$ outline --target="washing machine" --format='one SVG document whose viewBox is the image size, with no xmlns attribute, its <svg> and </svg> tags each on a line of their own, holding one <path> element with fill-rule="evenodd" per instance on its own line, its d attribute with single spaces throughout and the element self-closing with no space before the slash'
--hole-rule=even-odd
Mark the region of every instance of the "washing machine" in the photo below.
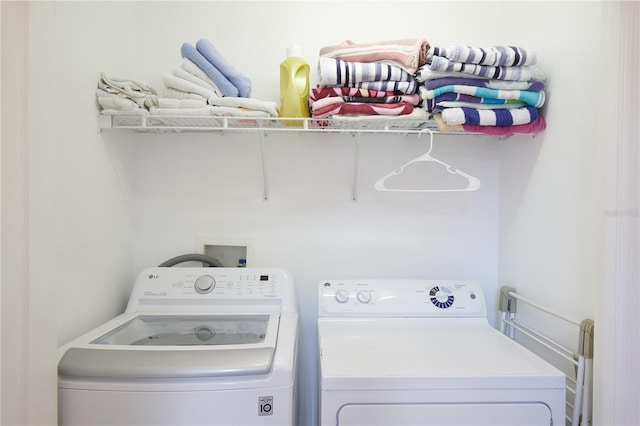
<svg viewBox="0 0 640 426">
<path fill-rule="evenodd" d="M 471 281 L 406 280 L 327 280 L 319 283 L 318 328 L 320 368 L 320 425 L 325 426 L 476 426 L 565 425 L 565 374 L 496 330 L 488 322 L 484 295 L 480 285 Z"/>
<path fill-rule="evenodd" d="M 137 278 L 124 313 L 60 348 L 58 366 L 59 425 L 217 425 L 296 425 L 295 389 L 298 331 L 298 309 L 293 279 L 287 270 L 276 268 L 248 268 L 158 267 L 144 270 Z"/>
</svg>

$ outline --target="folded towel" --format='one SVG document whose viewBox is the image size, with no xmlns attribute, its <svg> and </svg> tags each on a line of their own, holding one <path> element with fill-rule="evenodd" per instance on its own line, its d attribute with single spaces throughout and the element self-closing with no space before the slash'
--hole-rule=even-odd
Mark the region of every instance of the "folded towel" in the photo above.
<svg viewBox="0 0 640 426">
<path fill-rule="evenodd" d="M 534 134 L 543 131 L 546 127 L 546 122 L 542 114 L 539 114 L 537 119 L 533 120 L 531 123 L 519 124 L 508 126 L 499 127 L 497 126 L 487 126 L 467 124 L 462 125 L 464 131 L 467 132 L 481 133 L 493 135 L 504 136 L 519 134 Z"/>
<path fill-rule="evenodd" d="M 100 111 L 100 114 L 105 115 L 129 116 L 149 116 L 149 111 L 145 109 L 141 108 L 136 109 L 128 110 L 122 110 L 104 109 Z"/>
<path fill-rule="evenodd" d="M 356 123 L 370 121 L 376 122 L 383 121 L 405 121 L 411 123 L 410 127 L 415 129 L 415 121 L 425 122 L 431 119 L 430 115 L 424 109 L 418 108 L 414 108 L 413 111 L 407 114 L 397 116 L 387 115 L 344 115 L 336 114 L 332 116 L 332 120 L 349 121 L 355 121 Z"/>
<path fill-rule="evenodd" d="M 429 60 L 434 56 L 444 57 L 454 62 L 476 64 L 494 66 L 521 66 L 534 65 L 537 60 L 535 52 L 527 50 L 521 47 L 513 46 L 493 46 L 486 48 L 475 47 L 463 45 L 454 45 L 445 47 L 431 47 L 428 52 Z"/>
<path fill-rule="evenodd" d="M 404 91 L 402 93 L 414 93 L 417 87 L 417 83 L 414 76 L 401 68 L 389 64 L 375 63 L 349 62 L 326 57 L 320 57 L 319 62 L 320 86 L 327 86 L 366 87 L 360 83 L 379 83 L 381 82 L 408 83 L 408 89 L 414 92 Z"/>
<path fill-rule="evenodd" d="M 98 83 L 98 89 L 110 94 L 119 96 L 130 99 L 134 102 L 141 108 L 147 109 L 157 105 L 157 93 L 151 85 L 141 80 L 131 78 L 127 78 L 108 76 L 104 73 L 101 73 Z"/>
<path fill-rule="evenodd" d="M 389 104 L 352 103 L 344 102 L 329 105 L 323 108 L 313 111 L 312 116 L 314 118 L 326 118 L 336 114 L 365 115 L 389 115 L 396 116 L 410 114 L 414 109 L 413 105 L 407 103 Z"/>
<path fill-rule="evenodd" d="M 237 97 L 239 93 L 238 89 L 210 62 L 193 46 L 187 43 L 183 43 L 181 47 L 181 56 L 190 60 L 205 72 L 214 82 L 224 96 L 232 96 Z"/>
<path fill-rule="evenodd" d="M 191 82 L 175 76 L 171 74 L 163 74 L 163 81 L 166 87 L 171 88 L 185 92 L 194 93 L 204 97 L 204 98 L 208 98 L 212 96 L 216 96 L 214 91 L 206 89 Z"/>
<path fill-rule="evenodd" d="M 253 110 L 249 110 L 244 108 L 221 106 L 211 106 L 210 112 L 212 116 L 225 117 L 243 117 L 264 118 L 268 118 L 272 117 L 270 113 L 263 111 Z"/>
<path fill-rule="evenodd" d="M 187 92 L 168 87 L 165 87 L 163 91 L 163 97 L 165 98 L 186 99 L 201 100 L 206 103 L 207 97 L 195 93 Z"/>
<path fill-rule="evenodd" d="M 433 118 L 437 125 L 439 131 L 444 133 L 449 132 L 464 132 L 464 128 L 462 124 L 450 125 L 446 124 L 442 118 L 441 113 L 437 113 L 433 114 Z"/>
<path fill-rule="evenodd" d="M 412 38 L 368 43 L 358 43 L 348 40 L 336 45 L 322 47 L 319 55 L 351 62 L 387 62 L 394 63 L 412 74 L 416 72 L 418 68 L 427 63 L 427 52 L 429 49 L 429 43 L 423 39 Z"/>
<path fill-rule="evenodd" d="M 187 58 L 183 58 L 180 65 L 182 69 L 193 75 L 206 82 L 214 88 L 214 92 L 216 92 L 219 96 L 223 96 L 223 93 L 213 80 L 199 67 L 192 61 Z"/>
<path fill-rule="evenodd" d="M 497 109 L 504 108 L 521 107 L 526 105 L 525 102 L 513 99 L 490 99 L 457 93 L 447 93 L 437 96 L 433 99 L 426 99 L 424 102 L 425 109 L 430 112 L 435 112 L 439 111 L 443 108 L 452 107 L 467 107 L 485 109 Z"/>
<path fill-rule="evenodd" d="M 236 70 L 216 49 L 211 42 L 206 39 L 200 39 L 196 44 L 196 49 L 238 89 L 240 97 L 250 97 L 251 93 L 251 81 L 245 76 Z"/>
<path fill-rule="evenodd" d="M 479 76 L 490 79 L 526 81 L 531 80 L 536 80 L 545 81 L 547 77 L 543 74 L 538 74 L 538 70 L 532 66 L 517 67 L 495 66 L 489 66 L 456 62 L 451 61 L 446 58 L 438 56 L 434 56 L 429 64 L 426 66 L 433 70 L 439 71 L 456 72 L 461 72 L 466 74 Z"/>
<path fill-rule="evenodd" d="M 165 108 L 155 107 L 150 109 L 150 115 L 165 116 L 173 116 L 177 117 L 182 116 L 201 116 L 205 117 L 210 116 L 210 105 L 202 108 Z"/>
<path fill-rule="evenodd" d="M 274 117 L 278 117 L 278 112 L 277 103 L 272 101 L 264 101 L 252 98 L 236 97 L 210 97 L 208 101 L 210 105 L 217 106 L 232 107 L 265 112 Z"/>
<path fill-rule="evenodd" d="M 187 99 L 165 98 L 159 98 L 159 108 L 203 108 L 207 106 L 206 100 L 202 99 Z"/>
<path fill-rule="evenodd" d="M 540 91 L 545 89 L 545 82 L 535 80 L 521 81 L 497 80 L 487 79 L 456 77 L 442 77 L 425 80 L 423 86 L 428 89 L 433 89 L 437 87 L 451 85 L 460 85 L 484 87 L 493 89 L 510 90 L 523 90 Z"/>
<path fill-rule="evenodd" d="M 507 126 L 530 123 L 539 117 L 537 109 L 530 106 L 514 109 L 500 109 L 482 110 L 471 108 L 447 108 L 442 111 L 442 118 L 448 125 L 465 124 L 473 124 L 489 126 Z"/>
<path fill-rule="evenodd" d="M 132 100 L 128 98 L 115 95 L 110 95 L 108 96 L 98 96 L 97 101 L 101 109 L 113 110 L 128 111 L 126 110 L 140 109 L 140 107 L 137 103 Z"/>
<path fill-rule="evenodd" d="M 487 99 L 510 99 L 522 101 L 532 106 L 539 108 L 543 106 L 545 101 L 545 91 L 507 90 L 492 89 L 483 87 L 459 85 L 438 86 L 432 90 L 421 88 L 420 93 L 422 99 L 432 99 L 445 93 L 456 93 L 465 94 Z"/>
<path fill-rule="evenodd" d="M 310 89 L 309 99 L 312 101 L 327 97 L 357 96 L 366 97 L 378 97 L 382 98 L 402 94 L 402 92 L 384 91 L 371 90 L 365 89 L 340 86 L 332 86 L 326 87 L 318 86 Z"/>
<path fill-rule="evenodd" d="M 196 85 L 206 89 L 218 95 L 217 89 L 218 90 L 217 86 L 211 85 L 206 81 L 186 71 L 180 67 L 176 67 L 172 70 L 172 74 L 177 77 L 190 82 Z"/>
</svg>

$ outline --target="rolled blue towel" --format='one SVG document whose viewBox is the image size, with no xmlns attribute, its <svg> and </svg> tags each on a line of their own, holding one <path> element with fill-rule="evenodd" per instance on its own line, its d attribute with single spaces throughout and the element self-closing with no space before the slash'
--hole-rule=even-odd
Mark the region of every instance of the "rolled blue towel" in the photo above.
<svg viewBox="0 0 640 426">
<path fill-rule="evenodd" d="M 196 49 L 228 79 L 238 90 L 241 97 L 251 97 L 251 81 L 244 75 L 236 70 L 217 50 L 209 40 L 205 39 L 200 39 L 196 44 Z"/>
<path fill-rule="evenodd" d="M 187 43 L 183 43 L 181 47 L 181 56 L 190 60 L 196 64 L 201 69 L 214 81 L 224 96 L 237 97 L 239 96 L 239 89 L 215 66 L 193 46 Z"/>
</svg>

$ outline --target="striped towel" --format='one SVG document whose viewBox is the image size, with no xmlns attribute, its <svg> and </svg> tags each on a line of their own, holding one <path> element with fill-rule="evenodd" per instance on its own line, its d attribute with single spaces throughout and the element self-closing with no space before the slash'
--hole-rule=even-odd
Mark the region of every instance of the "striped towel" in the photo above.
<svg viewBox="0 0 640 426">
<path fill-rule="evenodd" d="M 537 60 L 535 52 L 527 50 L 523 48 L 514 46 L 494 46 L 486 48 L 473 47 L 464 45 L 453 45 L 445 47 L 432 47 L 428 53 L 428 57 L 438 56 L 443 57 L 455 62 L 495 66 L 526 66 L 536 64 Z"/>
<path fill-rule="evenodd" d="M 525 102 L 511 99 L 489 99 L 458 93 L 445 93 L 434 98 L 425 100 L 424 105 L 427 111 L 434 112 L 449 107 L 466 107 L 486 109 L 491 108 L 495 109 L 500 108 L 513 108 L 526 106 Z"/>
<path fill-rule="evenodd" d="M 466 108 L 447 108 L 442 111 L 442 118 L 446 124 L 450 125 L 467 124 L 472 124 L 488 126 L 510 126 L 530 123 L 534 121 L 538 118 L 539 114 L 537 109 L 528 105 L 527 107 L 512 109 L 490 109 L 486 110 L 482 109 Z"/>
<path fill-rule="evenodd" d="M 445 93 L 459 93 L 489 99 L 502 99 L 506 100 L 510 99 L 522 101 L 529 105 L 539 108 L 543 106 L 545 101 L 545 91 L 509 90 L 500 90 L 474 86 L 456 85 L 448 85 L 434 88 L 433 90 L 421 90 L 420 92 L 422 99 L 433 99 Z"/>
<path fill-rule="evenodd" d="M 325 57 L 320 57 L 319 62 L 319 66 L 320 85 L 325 86 L 335 86 L 358 87 L 377 90 L 398 90 L 387 86 L 394 86 L 391 84 L 379 84 L 380 82 L 393 83 L 405 83 L 404 85 L 398 84 L 398 87 L 405 86 L 403 93 L 415 93 L 417 89 L 417 82 L 414 76 L 401 68 L 390 64 L 385 64 L 377 62 L 371 63 L 351 62 Z"/>
<path fill-rule="evenodd" d="M 518 67 L 496 66 L 490 66 L 475 64 L 470 64 L 451 61 L 446 58 L 438 56 L 434 56 L 428 66 L 431 70 L 451 72 L 461 72 L 467 74 L 479 76 L 489 79 L 506 80 L 527 81 L 532 79 L 536 79 L 540 80 L 540 78 L 536 78 L 535 71 L 529 66 Z M 546 78 L 541 79 L 546 81 Z"/>
<path fill-rule="evenodd" d="M 319 56 L 324 56 L 354 62 L 366 62 L 393 61 L 411 73 L 415 73 L 420 66 L 426 64 L 427 60 L 427 53 L 430 47 L 428 42 L 423 39 L 402 39 L 400 40 L 394 40 L 370 43 L 358 43 L 348 40 L 336 45 L 321 47 Z"/>
<path fill-rule="evenodd" d="M 443 77 L 441 78 L 429 79 L 424 82 L 424 86 L 428 89 L 433 89 L 440 86 L 455 85 L 460 85 L 484 87 L 495 89 L 510 90 L 523 90 L 540 91 L 545 89 L 545 82 L 535 80 L 523 81 L 493 80 L 489 79 L 450 77 Z"/>
</svg>

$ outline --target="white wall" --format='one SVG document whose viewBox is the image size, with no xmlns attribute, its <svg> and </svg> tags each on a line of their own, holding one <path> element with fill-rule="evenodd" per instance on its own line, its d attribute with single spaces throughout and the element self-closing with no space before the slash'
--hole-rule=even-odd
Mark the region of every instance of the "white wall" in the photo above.
<svg viewBox="0 0 640 426">
<path fill-rule="evenodd" d="M 128 297 L 133 269 L 133 225 L 127 187 L 118 169 L 119 159 L 113 158 L 114 152 L 97 131 L 95 90 L 101 72 L 123 75 L 137 75 L 135 33 L 126 29 L 136 27 L 135 6 L 131 3 L 65 2 L 55 4 L 56 45 L 55 80 L 58 96 L 54 113 L 57 122 L 56 133 L 56 162 L 58 166 L 58 185 L 56 193 L 56 205 L 60 216 L 62 237 L 59 242 L 56 257 L 58 265 L 58 344 L 65 343 L 95 325 L 120 313 Z"/>
<path fill-rule="evenodd" d="M 599 3 L 577 2 L 320 2 L 57 2 L 54 6 L 56 57 L 55 167 L 43 169 L 56 171 L 55 210 L 62 237 L 57 259 L 58 343 L 65 342 L 121 311 L 136 272 L 174 255 L 193 251 L 201 238 L 246 239 L 252 247 L 249 266 L 282 266 L 290 269 L 297 282 L 302 319 L 301 380 L 305 425 L 315 417 L 315 286 L 326 277 L 426 277 L 476 279 L 483 284 L 493 312 L 497 288 L 506 280 L 522 292 L 536 295 L 538 288 L 557 291 L 553 304 L 578 316 L 590 316 L 594 303 L 594 278 L 601 272 L 594 210 L 598 193 L 583 181 L 594 182 L 596 134 L 584 126 L 585 117 L 594 118 L 593 99 L 589 90 L 597 77 L 586 60 L 599 39 Z M 357 202 L 350 201 L 354 141 L 351 136 L 269 135 L 265 143 L 270 201 L 263 203 L 257 135 L 96 133 L 94 92 L 100 71 L 143 79 L 161 89 L 161 76 L 180 63 L 180 44 L 208 37 L 232 64 L 251 78 L 256 99 L 278 100 L 278 67 L 289 44 L 297 43 L 314 69 L 319 47 L 344 40 L 367 41 L 422 36 L 435 45 L 462 43 L 475 45 L 514 44 L 537 50 L 541 67 L 549 73 L 548 131 L 538 137 L 518 136 L 501 141 L 488 137 L 437 136 L 433 155 L 479 178 L 484 186 L 476 193 L 424 194 L 377 193 L 372 186 L 375 179 L 425 151 L 427 141 L 401 136 L 363 136 Z"/>
</svg>

